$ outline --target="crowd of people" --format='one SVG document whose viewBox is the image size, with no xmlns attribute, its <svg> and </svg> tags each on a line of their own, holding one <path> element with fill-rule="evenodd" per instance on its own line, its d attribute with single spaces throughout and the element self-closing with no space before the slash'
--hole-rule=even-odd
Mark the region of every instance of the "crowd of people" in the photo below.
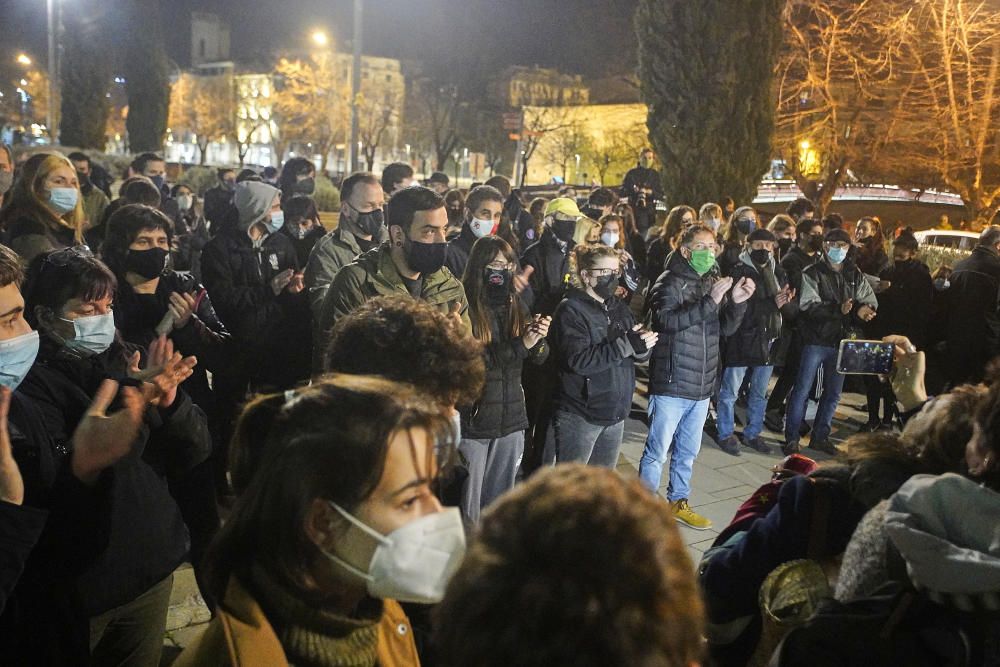
<svg viewBox="0 0 1000 667">
<path fill-rule="evenodd" d="M 189 561 L 213 620 L 176 660 L 176 665 L 615 665 L 878 664 L 999 664 L 1000 566 L 1000 369 L 988 364 L 1000 351 L 1000 227 L 986 227 L 972 256 L 932 278 L 911 231 L 890 234 L 876 217 L 863 217 L 851 228 L 834 212 L 818 220 L 812 202 L 799 198 L 765 224 L 762 212 L 726 199 L 657 210 L 664 196 L 652 151 L 644 149 L 619 190 L 600 187 L 528 200 L 502 175 L 460 191 L 440 172 L 420 184 L 407 163 L 343 178 L 336 226 L 328 232 L 313 198 L 317 168 L 303 157 L 263 171 L 218 169 L 218 184 L 202 192 L 170 180 L 162 155 L 139 154 L 118 181 L 85 153 L 15 155 L 3 146 L 0 162 L 0 663 L 43 665 L 158 665 L 175 569 Z M 695 570 L 676 524 L 703 531 L 713 525 L 691 505 L 692 476 L 705 432 L 726 455 L 773 455 L 774 478 L 749 497 Z M 893 347 L 893 374 L 858 379 L 870 419 L 841 444 L 831 437 L 846 378 L 837 368 L 839 346 L 846 339 L 886 341 Z M 647 436 L 635 479 L 615 472 L 640 378 L 645 380 Z"/>
</svg>

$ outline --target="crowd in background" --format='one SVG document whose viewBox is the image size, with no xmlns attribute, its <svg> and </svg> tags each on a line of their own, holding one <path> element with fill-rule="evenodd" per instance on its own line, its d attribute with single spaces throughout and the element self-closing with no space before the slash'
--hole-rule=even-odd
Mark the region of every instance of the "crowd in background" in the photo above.
<svg viewBox="0 0 1000 667">
<path fill-rule="evenodd" d="M 891 660 L 905 664 L 987 664 L 1000 658 L 996 637 L 1000 587 L 1000 378 L 988 364 L 1000 351 L 1000 227 L 986 227 L 970 257 L 931 276 L 911 229 L 886 230 L 876 216 L 849 222 L 800 198 L 771 219 L 728 198 L 658 209 L 664 197 L 652 151 L 644 149 L 620 189 L 562 187 L 555 197 L 526 198 L 502 175 L 460 191 L 440 172 L 419 183 L 406 163 L 343 178 L 337 219 L 328 231 L 314 201 L 316 167 L 301 157 L 262 171 L 218 169 L 218 183 L 203 192 L 170 181 L 161 155 L 139 154 L 118 179 L 84 153 L 15 155 L 3 146 L 0 161 L 0 651 L 11 664 L 157 665 L 175 569 L 188 560 L 214 619 L 175 665 L 537 665 L 850 664 Z M 694 571 L 676 524 L 703 531 L 713 525 L 691 505 L 691 483 L 704 432 L 729 456 L 751 451 L 774 456 L 775 476 L 745 502 Z M 868 422 L 842 444 L 832 436 L 846 376 L 837 369 L 838 349 L 845 338 L 891 342 L 896 366 L 890 376 L 864 375 L 855 388 L 867 397 Z M 647 397 L 646 438 L 636 480 L 615 473 L 637 392 Z"/>
</svg>

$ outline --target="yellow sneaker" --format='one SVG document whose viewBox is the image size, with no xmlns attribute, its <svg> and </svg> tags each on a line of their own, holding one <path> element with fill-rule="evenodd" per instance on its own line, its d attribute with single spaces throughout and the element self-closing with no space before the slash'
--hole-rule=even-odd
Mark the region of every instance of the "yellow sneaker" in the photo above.
<svg viewBox="0 0 1000 667">
<path fill-rule="evenodd" d="M 674 515 L 677 520 L 691 528 L 698 530 L 706 530 L 712 527 L 712 521 L 698 514 L 689 507 L 688 499 L 684 498 L 670 503 Z"/>
</svg>

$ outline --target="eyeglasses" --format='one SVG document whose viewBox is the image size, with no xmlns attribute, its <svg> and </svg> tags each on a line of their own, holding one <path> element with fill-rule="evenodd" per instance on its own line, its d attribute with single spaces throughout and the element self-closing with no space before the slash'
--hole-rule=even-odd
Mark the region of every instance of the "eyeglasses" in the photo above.
<svg viewBox="0 0 1000 667">
<path fill-rule="evenodd" d="M 493 270 L 501 271 L 508 270 L 513 271 L 515 268 L 514 264 L 510 263 L 489 263 L 486 268 Z"/>
<path fill-rule="evenodd" d="M 602 277 L 612 275 L 616 275 L 619 273 L 619 269 L 585 269 L 593 276 L 598 277 Z"/>
</svg>

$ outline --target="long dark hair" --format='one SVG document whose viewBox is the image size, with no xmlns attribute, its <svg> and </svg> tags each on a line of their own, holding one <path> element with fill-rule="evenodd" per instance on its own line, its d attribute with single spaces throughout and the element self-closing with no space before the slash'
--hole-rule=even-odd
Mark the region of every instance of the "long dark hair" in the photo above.
<svg viewBox="0 0 1000 667">
<path fill-rule="evenodd" d="M 491 307 L 485 297 L 484 290 L 484 270 L 499 253 L 517 270 L 519 266 L 516 255 L 508 242 L 499 237 L 489 236 L 477 240 L 470 253 L 463 278 L 463 282 L 469 304 L 469 313 L 474 337 L 487 346 L 492 340 L 490 321 Z M 526 330 L 526 322 L 520 298 L 511 284 L 508 288 L 511 297 L 508 304 L 508 333 L 511 338 L 520 337 Z"/>
<path fill-rule="evenodd" d="M 205 556 L 208 587 L 220 601 L 233 574 L 245 578 L 254 564 L 263 568 L 275 579 L 307 599 L 317 597 L 310 574 L 325 558 L 303 529 L 314 499 L 331 500 L 350 512 L 371 495 L 383 475 L 389 443 L 395 433 L 422 428 L 437 445 L 428 448 L 428 456 L 445 462 L 454 450 L 452 424 L 439 407 L 417 396 L 410 387 L 373 377 L 330 374 L 311 386 L 291 392 L 258 397 L 244 409 L 231 444 L 231 464 L 234 486 L 240 494 L 231 514 Z"/>
<path fill-rule="evenodd" d="M 683 219 L 685 214 L 689 212 L 692 214 L 692 219 L 697 223 L 697 213 L 692 207 L 685 205 L 678 205 L 671 209 L 667 215 L 666 220 L 663 226 L 660 238 L 672 248 L 675 246 L 679 237 L 685 230 L 683 226 Z"/>
</svg>

